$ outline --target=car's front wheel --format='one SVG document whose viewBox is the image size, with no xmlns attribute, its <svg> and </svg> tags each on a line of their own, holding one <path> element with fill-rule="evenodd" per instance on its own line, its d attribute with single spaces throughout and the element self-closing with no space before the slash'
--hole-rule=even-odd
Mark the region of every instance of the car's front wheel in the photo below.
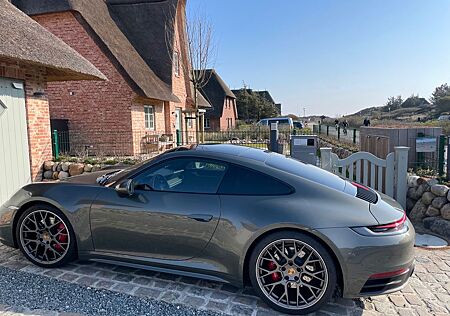
<svg viewBox="0 0 450 316">
<path fill-rule="evenodd" d="M 58 209 L 45 205 L 35 205 L 26 210 L 19 218 L 16 228 L 16 239 L 23 254 L 33 263 L 41 267 L 52 268 L 61 266 L 74 259 L 75 255 L 75 240 L 73 230 L 65 216 Z"/>
<path fill-rule="evenodd" d="M 329 253 L 319 242 L 307 235 L 299 232 L 288 231 L 274 233 L 265 237 L 257 244 L 252 253 L 249 264 L 249 271 L 252 284 L 259 296 L 271 307 L 281 312 L 291 314 L 308 314 L 318 309 L 330 299 L 336 287 L 337 280 L 336 271 L 333 260 Z"/>
</svg>

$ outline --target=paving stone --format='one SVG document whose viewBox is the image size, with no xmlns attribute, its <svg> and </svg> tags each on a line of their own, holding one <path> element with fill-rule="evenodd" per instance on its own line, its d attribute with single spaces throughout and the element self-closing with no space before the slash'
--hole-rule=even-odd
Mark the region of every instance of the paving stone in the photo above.
<svg viewBox="0 0 450 316">
<path fill-rule="evenodd" d="M 81 266 L 73 272 L 79 273 L 85 275 L 89 275 L 91 276 L 97 273 L 99 270 L 93 267 L 87 266 Z"/>
<path fill-rule="evenodd" d="M 75 281 L 77 282 L 75 283 L 86 286 L 91 286 L 98 281 L 99 281 L 99 279 L 91 277 L 84 276 L 82 277 Z"/>
<path fill-rule="evenodd" d="M 214 301 L 209 301 L 206 306 L 206 309 L 218 312 L 222 312 L 225 311 L 228 305 L 225 303 Z"/>
<path fill-rule="evenodd" d="M 132 282 L 139 285 L 144 286 L 151 286 L 153 284 L 153 280 L 149 278 L 143 277 L 136 277 Z"/>
<path fill-rule="evenodd" d="M 64 273 L 63 275 L 59 276 L 59 279 L 66 281 L 71 282 L 75 280 L 81 276 L 79 275 L 68 272 Z"/>
<path fill-rule="evenodd" d="M 94 284 L 95 287 L 100 288 L 106 289 L 110 289 L 117 283 L 115 283 L 111 281 L 103 280 L 101 280 Z"/>
<path fill-rule="evenodd" d="M 231 296 L 232 294 L 226 292 L 222 292 L 216 291 L 211 294 L 211 299 L 218 300 L 228 300 Z"/>
<path fill-rule="evenodd" d="M 232 315 L 241 316 L 248 315 L 252 315 L 253 311 L 253 308 L 246 306 L 238 304 L 233 304 L 231 308 L 230 309 L 230 314 Z"/>
<path fill-rule="evenodd" d="M 330 304 L 325 304 L 321 309 L 322 311 L 331 312 L 329 313 L 334 313 L 342 315 L 346 315 L 347 313 L 347 309 L 344 307 L 338 305 Z"/>
<path fill-rule="evenodd" d="M 170 303 L 173 303 L 177 301 L 181 296 L 182 295 L 178 292 L 172 291 L 165 291 L 161 297 L 160 298 L 160 299 Z"/>
<path fill-rule="evenodd" d="M 246 305 L 252 306 L 256 304 L 256 298 L 253 297 L 237 296 L 233 299 L 233 302 Z"/>
<path fill-rule="evenodd" d="M 184 298 L 183 303 L 185 303 L 187 305 L 199 308 L 205 304 L 206 300 L 202 298 L 191 296 L 189 295 Z"/>
<path fill-rule="evenodd" d="M 407 301 L 410 305 L 413 305 L 418 306 L 423 305 L 423 303 L 419 297 L 420 296 L 418 296 L 414 294 L 405 294 L 404 296 Z"/>
<path fill-rule="evenodd" d="M 134 293 L 135 295 L 145 297 L 149 297 L 155 299 L 156 299 L 161 295 L 162 291 L 158 289 L 148 288 L 143 287 L 139 287 Z"/>
<path fill-rule="evenodd" d="M 113 280 L 121 282 L 130 282 L 135 278 L 131 275 L 127 274 L 116 274 L 118 275 L 114 276 Z"/>
<path fill-rule="evenodd" d="M 65 273 L 66 272 L 61 270 L 55 269 L 51 270 L 48 270 L 42 274 L 44 275 L 55 278 Z"/>
<path fill-rule="evenodd" d="M 117 291 L 122 293 L 131 294 L 135 288 L 135 286 L 129 284 L 119 283 L 115 285 L 114 285 L 112 289 L 112 290 Z"/>
<path fill-rule="evenodd" d="M 398 307 L 407 307 L 408 304 L 404 297 L 400 295 L 390 295 L 389 298 L 394 305 Z"/>
<path fill-rule="evenodd" d="M 196 295 L 196 296 L 200 296 L 204 297 L 213 292 L 210 290 L 204 288 L 196 287 L 192 287 L 187 290 L 189 294 Z"/>
<path fill-rule="evenodd" d="M 100 270 L 95 276 L 100 278 L 109 279 L 113 279 L 117 274 L 117 273 L 110 271 L 104 270 Z"/>
<path fill-rule="evenodd" d="M 155 278 L 154 283 L 154 287 L 159 288 L 167 288 L 169 284 L 169 282 L 162 280 L 157 279 L 157 281 Z"/>
</svg>

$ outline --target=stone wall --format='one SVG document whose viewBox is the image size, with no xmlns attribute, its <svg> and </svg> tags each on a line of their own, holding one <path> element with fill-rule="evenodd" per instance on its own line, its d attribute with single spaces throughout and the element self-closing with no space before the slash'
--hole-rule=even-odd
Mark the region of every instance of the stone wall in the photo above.
<svg viewBox="0 0 450 316">
<path fill-rule="evenodd" d="M 438 184 L 437 179 L 428 179 L 416 176 L 409 176 L 408 181 L 407 206 L 407 213 L 409 218 L 414 222 L 419 223 L 423 223 L 424 227 L 443 236 L 450 238 L 450 191 L 448 186 Z"/>
<path fill-rule="evenodd" d="M 104 166 L 97 164 L 95 165 L 82 163 L 72 162 L 60 162 L 46 161 L 43 166 L 44 171 L 43 176 L 43 180 L 60 180 L 65 179 L 71 176 L 82 175 L 80 174 L 99 171 Z"/>
</svg>

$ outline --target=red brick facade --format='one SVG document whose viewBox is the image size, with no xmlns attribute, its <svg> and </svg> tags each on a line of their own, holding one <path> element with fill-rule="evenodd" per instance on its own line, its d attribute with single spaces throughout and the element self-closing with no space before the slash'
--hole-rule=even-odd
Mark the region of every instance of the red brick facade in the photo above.
<svg viewBox="0 0 450 316">
<path fill-rule="evenodd" d="M 34 92 L 45 92 L 46 86 L 46 68 L 38 67 L 25 66 L 15 62 L 0 61 L 0 77 L 23 80 L 25 88 L 25 100 L 27 117 L 28 137 L 29 150 L 30 154 L 31 176 L 31 180 L 36 180 L 41 179 L 41 171 L 44 161 L 52 158 L 52 148 L 50 130 L 49 107 L 47 97 L 44 95 L 35 97 Z"/>
<path fill-rule="evenodd" d="M 225 131 L 230 129 L 234 129 L 236 126 L 237 113 L 236 112 L 236 101 L 234 98 L 226 97 L 224 103 L 221 118 L 213 117 L 208 118 L 210 123 L 209 128 L 205 128 L 205 131 Z"/>
<path fill-rule="evenodd" d="M 181 72 L 179 76 L 173 74 L 173 93 L 180 99 L 181 103 L 168 102 L 143 98 L 136 93 L 126 74 L 114 58 L 101 42 L 79 14 L 74 12 L 63 12 L 32 16 L 36 21 L 65 42 L 89 61 L 107 77 L 108 81 L 100 82 L 80 81 L 49 83 L 48 88 L 48 93 L 50 105 L 50 115 L 52 119 L 65 119 L 69 121 L 69 131 L 75 131 L 82 138 L 86 145 L 91 145 L 98 150 L 102 144 L 101 152 L 107 150 L 109 154 L 119 151 L 122 153 L 135 154 L 142 152 L 142 141 L 147 132 L 155 134 L 175 134 L 175 109 L 180 108 L 185 112 L 189 83 Z M 144 105 L 150 105 L 154 107 L 154 129 L 146 130 L 145 123 Z M 177 26 L 175 48 L 185 58 L 187 53 L 181 49 L 179 43 L 184 43 Z M 177 20 L 183 22 L 185 17 L 179 13 Z M 184 119 L 182 129 L 186 127 Z M 184 7 L 179 11 L 184 13 Z M 190 130 L 195 131 L 194 125 Z"/>
</svg>

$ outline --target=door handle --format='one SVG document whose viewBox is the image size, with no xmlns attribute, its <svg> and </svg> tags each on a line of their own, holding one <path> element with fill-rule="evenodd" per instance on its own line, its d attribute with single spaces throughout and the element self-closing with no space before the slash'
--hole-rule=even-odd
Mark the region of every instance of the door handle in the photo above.
<svg viewBox="0 0 450 316">
<path fill-rule="evenodd" d="M 213 216 L 208 214 L 192 214 L 187 217 L 196 221 L 203 222 L 210 222 L 212 220 Z"/>
</svg>

